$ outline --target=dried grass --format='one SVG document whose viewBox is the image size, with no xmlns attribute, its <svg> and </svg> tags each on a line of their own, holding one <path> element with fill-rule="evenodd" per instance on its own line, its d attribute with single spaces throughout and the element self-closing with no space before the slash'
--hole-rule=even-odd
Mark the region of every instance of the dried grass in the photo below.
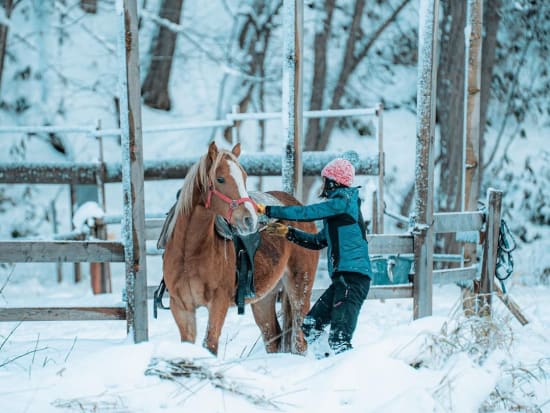
<svg viewBox="0 0 550 413">
<path fill-rule="evenodd" d="M 492 317 L 466 316 L 462 309 L 462 302 L 458 301 L 451 313 L 449 321 L 445 322 L 438 333 L 425 333 L 425 339 L 415 360 L 410 362 L 411 366 L 418 368 L 424 366 L 432 368 L 440 368 L 453 356 L 460 353 L 466 353 L 474 363 L 481 365 L 490 353 L 498 349 L 508 352 L 513 344 L 514 338 L 509 317 L 493 311 Z"/>
<path fill-rule="evenodd" d="M 550 398 L 546 400 L 538 400 L 536 388 L 539 385 L 548 385 L 547 382 L 550 372 L 550 358 L 542 358 L 537 363 L 530 365 L 511 365 L 504 369 L 502 375 L 493 391 L 479 409 L 479 413 L 485 413 L 503 411 L 533 413 L 542 413 L 543 406 L 550 404 Z"/>
<path fill-rule="evenodd" d="M 68 409 L 72 412 L 93 413 L 105 412 L 108 413 L 131 413 L 131 410 L 128 409 L 123 399 L 117 395 L 102 393 L 101 395 L 69 399 L 58 399 L 53 402 L 52 405 L 58 408 Z"/>
<path fill-rule="evenodd" d="M 195 360 L 180 358 L 175 359 L 153 358 L 145 374 L 178 383 L 185 392 L 190 395 L 194 394 L 197 384 L 201 387 L 206 384 L 210 384 L 214 387 L 243 398 L 253 404 L 264 408 L 268 408 L 276 410 L 281 410 L 280 406 L 273 399 L 268 397 L 260 391 L 243 382 L 239 382 L 231 378 L 227 377 L 223 371 L 215 370 L 215 366 L 211 366 L 200 364 Z"/>
</svg>

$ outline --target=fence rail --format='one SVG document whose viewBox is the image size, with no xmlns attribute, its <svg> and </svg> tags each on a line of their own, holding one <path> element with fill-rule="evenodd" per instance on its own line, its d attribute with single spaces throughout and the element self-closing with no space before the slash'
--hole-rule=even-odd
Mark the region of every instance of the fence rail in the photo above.
<svg viewBox="0 0 550 413">
<path fill-rule="evenodd" d="M 105 183 L 122 182 L 122 168 L 120 163 L 68 163 L 64 164 L 56 163 L 35 163 L 0 163 L 0 183 L 11 184 L 21 183 L 30 184 L 97 184 L 98 179 Z M 193 164 L 197 161 L 198 157 L 179 158 L 156 161 L 144 161 L 144 180 L 183 179 Z M 274 154 L 252 154 L 241 156 L 239 161 L 250 176 L 280 176 L 282 172 L 282 156 Z M 304 175 L 313 176 L 318 176 L 324 165 L 336 157 L 342 155 L 338 153 L 305 152 L 303 156 L 303 165 Z M 356 166 L 356 174 L 373 176 L 378 175 L 379 171 L 378 157 L 364 157 L 359 159 Z"/>
<path fill-rule="evenodd" d="M 0 309 L 0 322 L 21 321 L 74 321 L 97 320 L 126 320 L 126 310 L 125 306 L 105 306 L 103 307 L 30 307 L 24 308 L 4 307 Z"/>
</svg>

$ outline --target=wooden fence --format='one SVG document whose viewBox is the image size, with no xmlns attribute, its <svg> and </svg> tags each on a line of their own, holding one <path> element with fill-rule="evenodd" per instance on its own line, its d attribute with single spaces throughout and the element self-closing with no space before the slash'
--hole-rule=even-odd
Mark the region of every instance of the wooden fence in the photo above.
<svg viewBox="0 0 550 413">
<path fill-rule="evenodd" d="M 122 51 L 120 109 L 121 128 L 115 132 L 121 135 L 124 162 L 120 164 L 6 164 L 0 165 L 0 183 L 54 183 L 58 184 L 122 182 L 125 214 L 123 240 L 117 242 L 105 241 L 0 241 L 0 262 L 125 262 L 127 302 L 125 306 L 52 308 L 0 308 L 0 321 L 33 320 L 76 320 L 109 319 L 126 320 L 136 342 L 148 339 L 147 299 L 148 295 L 145 259 L 146 251 L 146 227 L 148 239 L 157 239 L 158 223 L 144 221 L 143 179 L 182 179 L 194 159 L 153 162 L 143 162 L 139 64 L 136 0 L 122 0 L 122 7 L 118 8 L 120 23 L 119 43 Z M 415 254 L 415 273 L 412 284 L 374 287 L 369 295 L 370 299 L 397 298 L 414 298 L 414 317 L 431 315 L 432 283 L 451 283 L 478 278 L 478 264 L 463 268 L 433 271 L 433 234 L 440 232 L 485 231 L 483 260 L 481 264 L 481 292 L 489 294 L 486 300 L 489 305 L 495 271 L 502 192 L 494 190 L 488 192 L 487 213 L 473 212 L 433 214 L 433 138 L 435 103 L 433 90 L 435 45 L 428 37 L 436 38 L 437 24 L 431 24 L 432 30 L 421 43 L 420 63 L 427 66 L 418 72 L 423 78 L 418 93 L 416 209 L 416 223 L 411 234 L 369 234 L 370 254 Z M 382 218 L 384 213 L 383 196 L 384 155 L 380 139 L 378 156 L 360 160 L 357 172 L 361 174 L 377 175 L 379 182 L 376 216 L 378 232 L 383 233 Z M 282 158 L 270 155 L 253 155 L 248 162 L 244 155 L 242 161 L 250 175 L 275 175 L 289 173 L 288 165 L 282 168 Z M 304 174 L 316 175 L 332 154 L 305 154 L 303 160 Z M 431 19 L 437 22 L 437 6 L 421 16 L 421 20 Z M 296 113 L 296 105 L 294 100 L 287 108 L 283 120 Z M 381 116 L 378 117 L 378 136 L 381 136 Z M 300 152 L 297 144 L 293 153 Z M 292 140 L 290 130 L 287 142 Z M 379 106 L 377 115 L 382 114 Z"/>
</svg>

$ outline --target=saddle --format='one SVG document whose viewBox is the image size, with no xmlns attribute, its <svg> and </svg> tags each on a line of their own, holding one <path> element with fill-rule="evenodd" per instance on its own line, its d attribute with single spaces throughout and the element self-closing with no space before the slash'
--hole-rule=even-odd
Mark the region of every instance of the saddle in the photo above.
<svg viewBox="0 0 550 413">
<path fill-rule="evenodd" d="M 260 232 L 266 224 L 275 220 L 264 217 L 260 223 L 261 227 L 257 232 L 246 235 L 240 235 L 234 229 L 222 216 L 216 216 L 215 223 L 215 230 L 218 236 L 224 239 L 233 241 L 235 247 L 236 259 L 236 283 L 237 289 L 235 297 L 235 303 L 237 306 L 239 315 L 244 314 L 245 299 L 256 297 L 254 282 L 254 256 L 261 243 Z M 169 223 L 171 222 L 174 216 L 177 202 L 169 209 L 157 243 L 157 249 L 164 249 L 167 241 Z M 257 203 L 261 203 L 267 205 L 283 205 L 282 202 L 270 194 L 256 191 L 250 191 L 249 196 Z M 167 288 L 163 278 L 154 293 L 153 306 L 153 312 L 154 318 L 157 318 L 157 308 L 170 309 L 162 303 L 162 298 Z M 179 197 L 179 191 L 177 197 Z"/>
</svg>

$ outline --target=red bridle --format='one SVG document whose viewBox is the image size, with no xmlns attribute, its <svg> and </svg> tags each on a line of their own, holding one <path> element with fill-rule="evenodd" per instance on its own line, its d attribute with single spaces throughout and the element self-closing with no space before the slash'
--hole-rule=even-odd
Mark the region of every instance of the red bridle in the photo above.
<svg viewBox="0 0 550 413">
<path fill-rule="evenodd" d="M 209 209 L 211 204 L 212 195 L 215 195 L 223 201 L 229 205 L 229 209 L 228 214 L 226 218 L 228 222 L 231 222 L 232 215 L 234 210 L 240 205 L 246 202 L 250 202 L 254 208 L 255 212 L 257 209 L 257 204 L 249 197 L 244 197 L 236 199 L 232 199 L 227 196 L 216 189 L 212 183 L 209 186 L 207 199 L 205 205 L 206 208 Z"/>
</svg>

